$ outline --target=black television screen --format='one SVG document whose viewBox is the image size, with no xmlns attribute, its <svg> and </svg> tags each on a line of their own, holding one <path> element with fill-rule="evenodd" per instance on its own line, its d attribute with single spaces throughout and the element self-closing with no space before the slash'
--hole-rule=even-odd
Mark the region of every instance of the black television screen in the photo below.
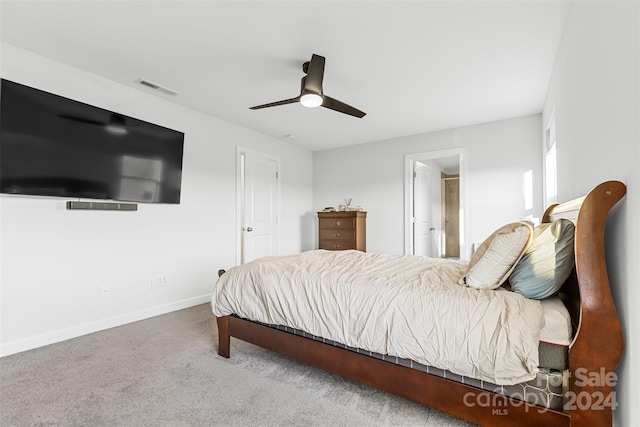
<svg viewBox="0 0 640 427">
<path fill-rule="evenodd" d="M 0 193 L 156 203 L 180 203 L 184 133 L 126 116 L 16 83 L 2 78 L 0 90 Z"/>
</svg>

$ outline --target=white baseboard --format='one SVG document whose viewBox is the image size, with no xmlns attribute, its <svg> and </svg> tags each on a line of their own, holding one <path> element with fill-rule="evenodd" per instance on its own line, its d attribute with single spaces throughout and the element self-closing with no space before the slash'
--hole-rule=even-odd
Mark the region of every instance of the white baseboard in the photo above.
<svg viewBox="0 0 640 427">
<path fill-rule="evenodd" d="M 57 330 L 34 336 L 0 344 L 0 357 L 6 356 L 74 338 L 84 335 L 104 330 L 145 319 L 206 303 L 211 300 L 211 294 L 207 294 L 141 310 L 134 312 L 107 318 L 67 328 Z"/>
</svg>

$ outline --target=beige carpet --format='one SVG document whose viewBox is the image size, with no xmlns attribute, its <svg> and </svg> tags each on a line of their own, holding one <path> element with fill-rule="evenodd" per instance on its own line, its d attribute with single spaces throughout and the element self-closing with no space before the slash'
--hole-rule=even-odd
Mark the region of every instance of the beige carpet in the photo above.
<svg viewBox="0 0 640 427">
<path fill-rule="evenodd" d="M 209 305 L 205 304 L 0 359 L 0 426 L 325 426 L 466 426 L 471 424 L 441 413 L 240 341 L 233 339 L 230 360 L 217 356 L 217 329 Z"/>
</svg>

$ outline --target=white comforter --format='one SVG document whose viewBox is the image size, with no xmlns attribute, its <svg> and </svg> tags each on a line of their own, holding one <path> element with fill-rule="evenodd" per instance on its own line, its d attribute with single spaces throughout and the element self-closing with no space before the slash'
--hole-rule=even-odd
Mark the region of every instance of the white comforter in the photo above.
<svg viewBox="0 0 640 427">
<path fill-rule="evenodd" d="M 243 318 L 291 327 L 353 347 L 409 359 L 458 374 L 502 385 L 509 385 L 533 379 L 537 371 L 539 334 L 543 320 L 542 310 L 538 302 L 504 290 L 477 290 L 456 284 L 466 268 L 466 262 L 437 259 L 406 255 L 389 255 L 348 251 L 331 251 L 317 250 L 291 256 L 267 257 L 231 269 L 218 280 L 212 296 L 212 311 L 217 316 L 235 314 Z"/>
</svg>

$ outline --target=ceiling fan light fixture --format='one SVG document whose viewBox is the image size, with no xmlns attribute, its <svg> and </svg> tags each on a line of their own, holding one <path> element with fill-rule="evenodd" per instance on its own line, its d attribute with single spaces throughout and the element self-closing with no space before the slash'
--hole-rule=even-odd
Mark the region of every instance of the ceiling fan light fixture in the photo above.
<svg viewBox="0 0 640 427">
<path fill-rule="evenodd" d="M 300 99 L 300 103 L 304 106 L 308 108 L 315 108 L 321 106 L 323 102 L 323 97 L 317 94 L 311 93 L 310 94 L 306 94 L 302 95 Z"/>
<path fill-rule="evenodd" d="M 105 126 L 105 130 L 110 133 L 116 135 L 124 135 L 128 133 L 128 129 L 127 129 L 124 117 L 118 114 L 112 113 L 109 122 Z"/>
<path fill-rule="evenodd" d="M 110 133 L 116 135 L 124 135 L 128 133 L 127 129 L 121 125 L 115 124 L 109 124 L 105 125 L 105 130 Z"/>
</svg>

